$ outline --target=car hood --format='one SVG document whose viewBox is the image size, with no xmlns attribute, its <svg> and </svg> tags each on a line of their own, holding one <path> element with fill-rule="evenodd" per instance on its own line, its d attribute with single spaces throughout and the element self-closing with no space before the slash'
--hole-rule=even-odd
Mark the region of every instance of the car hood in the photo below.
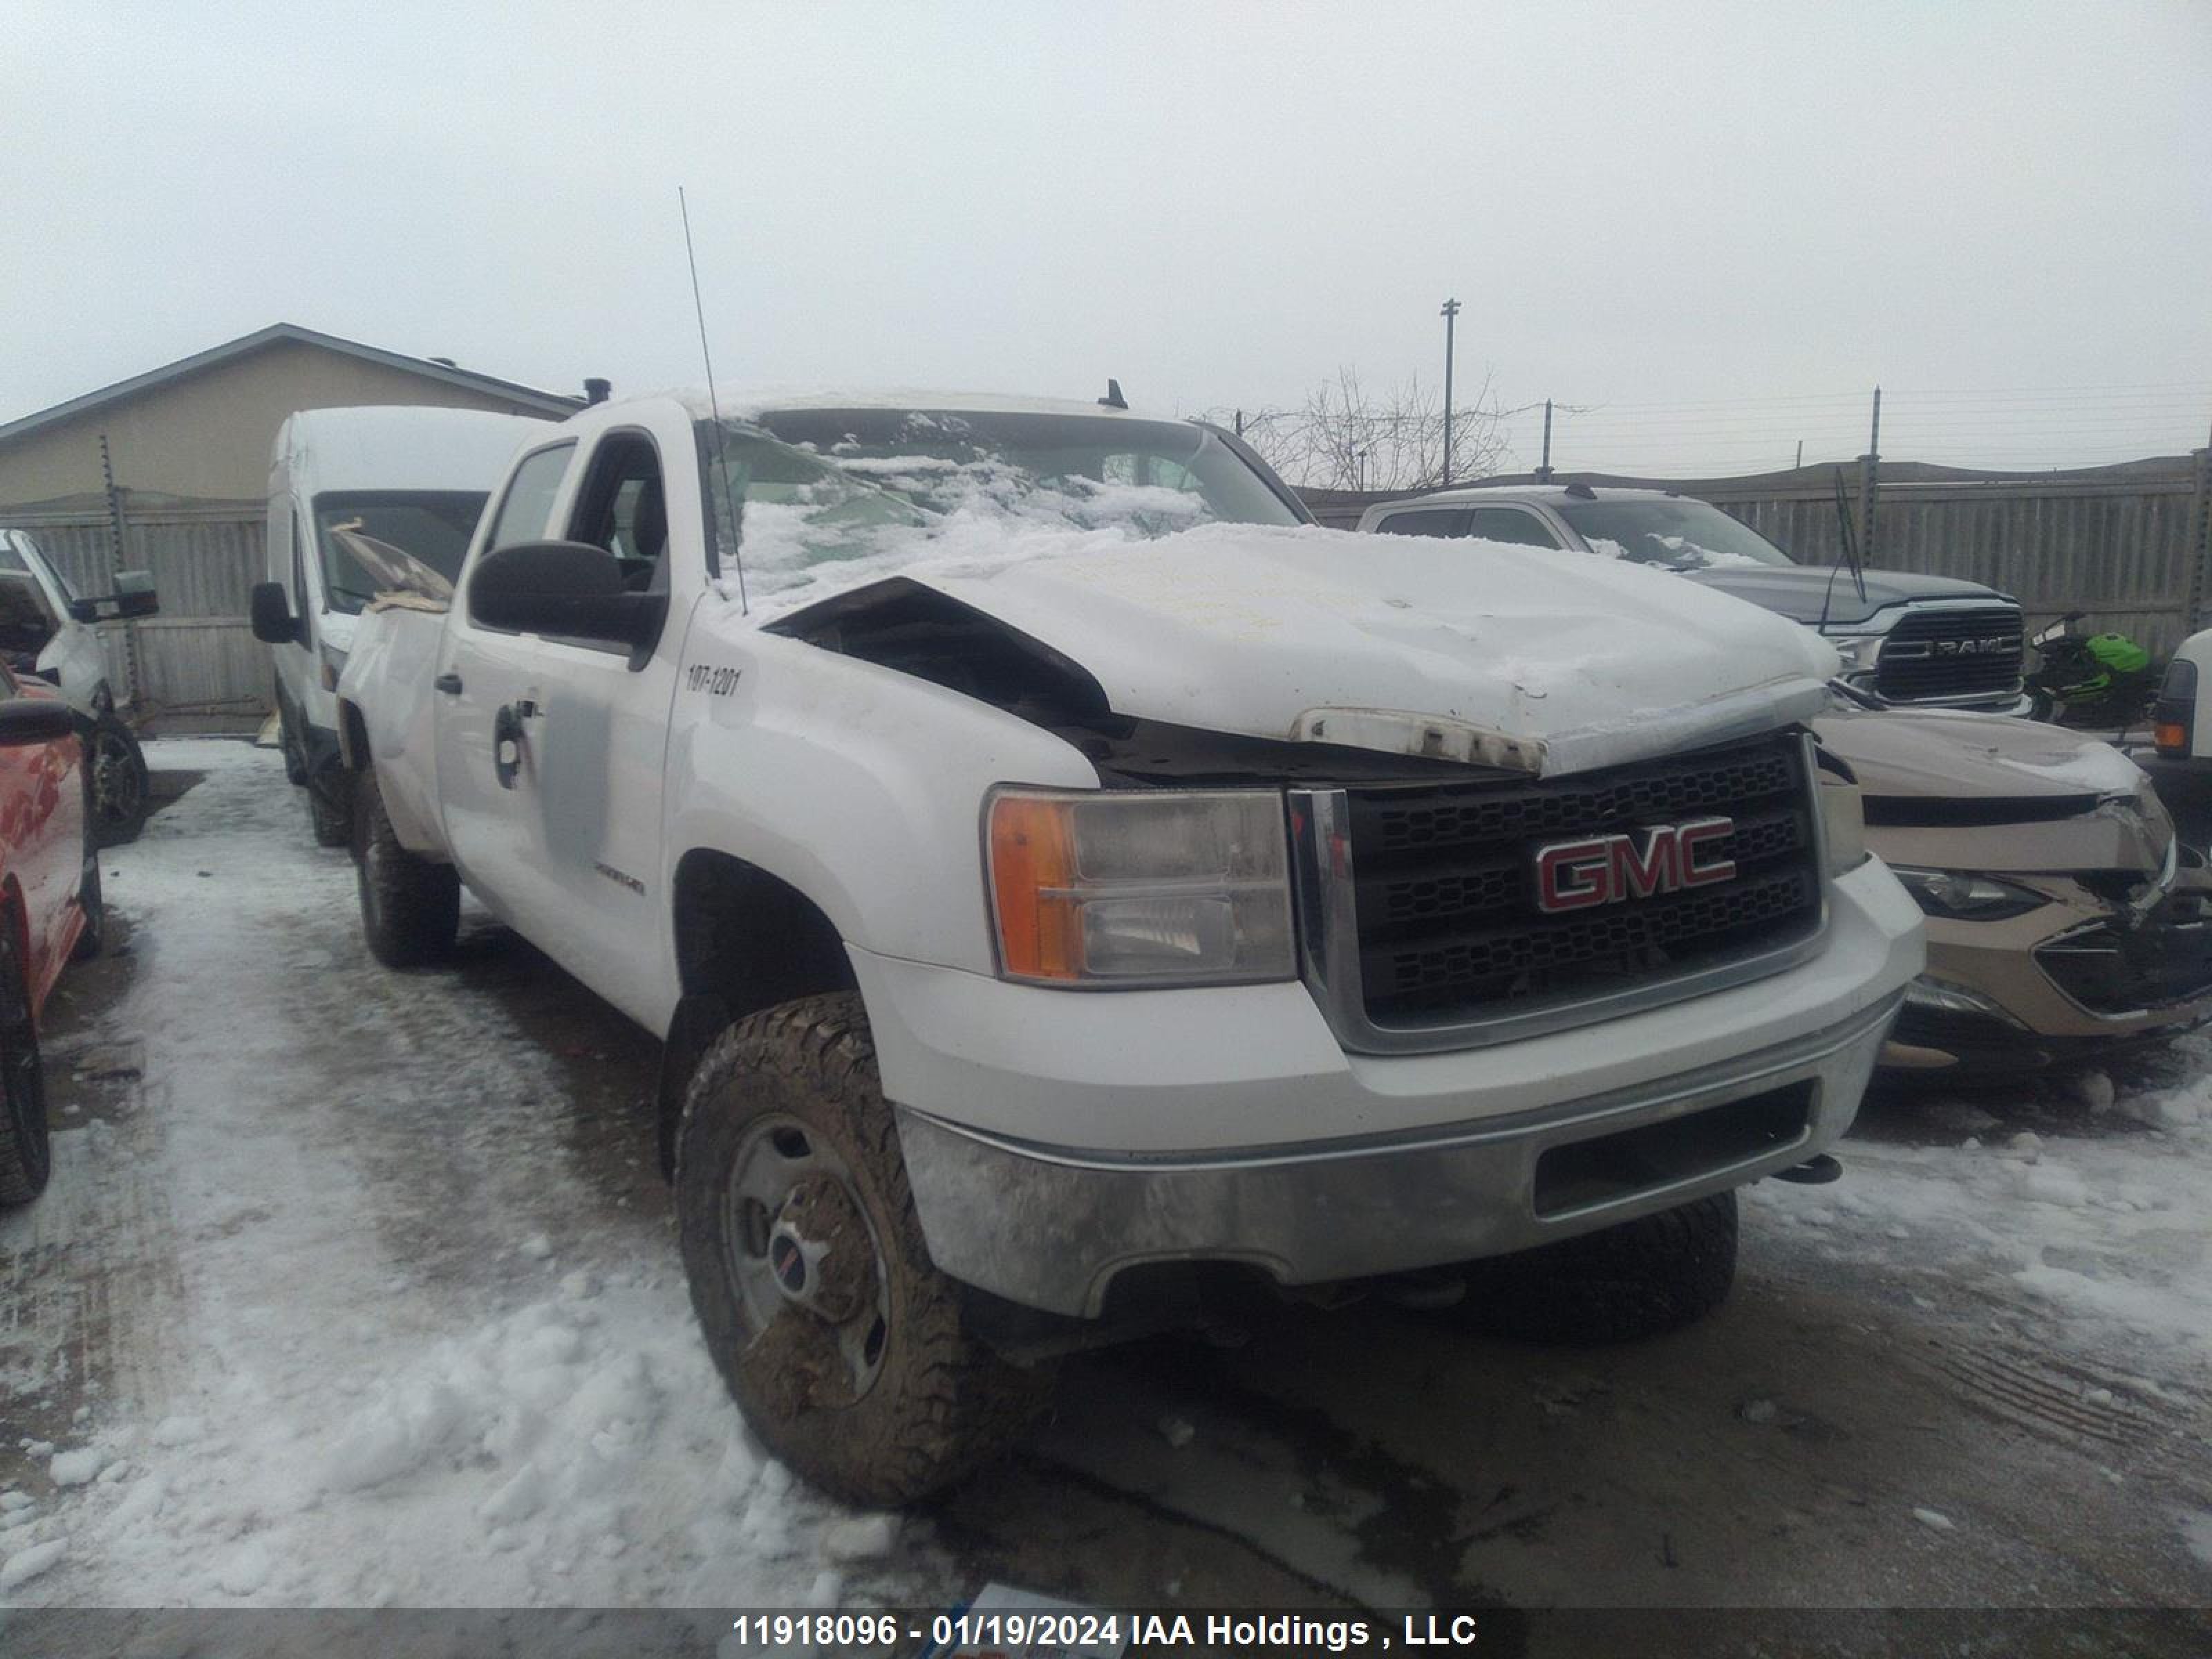
<svg viewBox="0 0 2212 1659">
<path fill-rule="evenodd" d="M 1496 765 L 1547 775 L 1577 772 L 1774 728 L 1818 712 L 1838 659 L 1815 635 L 1660 571 L 1593 562 L 1567 580 L 1554 553 L 1499 547 L 1480 561 L 1447 541 L 1297 528 L 1210 526 L 1141 544 L 1025 560 L 978 574 L 916 567 L 907 574 L 1053 648 L 1091 673 L 1114 713 L 1199 728 Z"/>
<path fill-rule="evenodd" d="M 1849 763 L 1859 780 L 1866 809 L 1869 845 L 1888 861 L 1925 867 L 2014 872 L 2154 871 L 2163 864 L 2174 830 L 2146 775 L 2111 744 L 2045 725 L 2000 716 L 1943 712 L 1853 710 L 1826 714 L 1814 723 L 1821 744 Z"/>
<path fill-rule="evenodd" d="M 1865 597 L 1863 601 L 1850 571 L 1832 567 L 1730 565 L 1680 573 L 1697 584 L 1736 597 L 1801 623 L 1838 629 L 1862 626 L 1884 609 L 1916 601 L 1976 599 L 2012 604 L 2012 599 L 1980 584 L 1950 578 L 1899 571 L 1869 569 L 1864 572 Z"/>
</svg>

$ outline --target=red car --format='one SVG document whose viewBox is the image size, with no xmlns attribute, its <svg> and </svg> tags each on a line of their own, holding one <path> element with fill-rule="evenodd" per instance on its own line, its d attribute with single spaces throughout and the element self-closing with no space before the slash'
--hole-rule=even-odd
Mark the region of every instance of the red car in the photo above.
<svg viewBox="0 0 2212 1659">
<path fill-rule="evenodd" d="M 102 911 L 80 722 L 58 693 L 42 686 L 27 686 L 0 665 L 0 1205 L 22 1204 L 36 1197 L 46 1183 L 52 1165 L 37 1024 L 46 1000 L 67 961 L 91 956 L 99 950 Z"/>
</svg>

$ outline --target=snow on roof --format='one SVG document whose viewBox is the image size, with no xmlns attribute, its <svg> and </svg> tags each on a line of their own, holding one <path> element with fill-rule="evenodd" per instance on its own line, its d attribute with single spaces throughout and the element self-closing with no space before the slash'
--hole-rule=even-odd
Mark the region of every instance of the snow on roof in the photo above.
<svg viewBox="0 0 2212 1659">
<path fill-rule="evenodd" d="M 1608 486 L 1571 486 L 1556 483 L 1500 483 L 1452 487 L 1401 498 L 1379 501 L 1372 505 L 1389 507 L 1415 505 L 1458 505 L 1506 498 L 1551 501 L 1597 499 L 1673 499 L 1677 493 L 1666 490 Z"/>
</svg>

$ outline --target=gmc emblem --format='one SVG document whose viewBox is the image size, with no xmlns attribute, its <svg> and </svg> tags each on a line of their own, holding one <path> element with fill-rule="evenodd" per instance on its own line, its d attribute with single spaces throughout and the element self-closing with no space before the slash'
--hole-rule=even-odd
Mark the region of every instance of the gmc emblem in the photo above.
<svg viewBox="0 0 2212 1659">
<path fill-rule="evenodd" d="M 1729 836 L 1735 828 L 1731 818 L 1714 817 L 1542 846 L 1534 854 L 1537 908 L 1548 914 L 1572 911 L 1729 881 L 1737 875 L 1736 864 L 1715 854 L 1713 845 Z"/>
</svg>

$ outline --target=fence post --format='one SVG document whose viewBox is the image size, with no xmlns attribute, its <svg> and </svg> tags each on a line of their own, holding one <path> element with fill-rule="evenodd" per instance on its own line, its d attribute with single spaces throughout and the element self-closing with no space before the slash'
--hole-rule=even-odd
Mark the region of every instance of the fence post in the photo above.
<svg viewBox="0 0 2212 1659">
<path fill-rule="evenodd" d="M 107 432 L 100 433 L 100 448 L 109 521 L 112 572 L 120 573 L 126 559 L 125 507 L 122 492 L 116 484 Z M 117 701 L 119 708 L 135 709 L 140 688 L 140 678 L 136 623 L 122 623 L 124 696 Z"/>
<path fill-rule="evenodd" d="M 2184 616 L 2185 633 L 2194 633 L 2203 626 L 2203 610 L 2209 577 L 2208 563 L 2212 563 L 2212 443 L 2194 452 L 2194 483 L 2185 539 L 2186 598 Z"/>
<path fill-rule="evenodd" d="M 1858 559 L 1862 569 L 1872 565 L 1875 557 L 1875 533 L 1878 486 L 1879 436 L 1881 394 L 1879 386 L 1874 390 L 1870 436 L 1868 452 L 1861 459 L 1860 499 L 1858 514 Z"/>
</svg>

